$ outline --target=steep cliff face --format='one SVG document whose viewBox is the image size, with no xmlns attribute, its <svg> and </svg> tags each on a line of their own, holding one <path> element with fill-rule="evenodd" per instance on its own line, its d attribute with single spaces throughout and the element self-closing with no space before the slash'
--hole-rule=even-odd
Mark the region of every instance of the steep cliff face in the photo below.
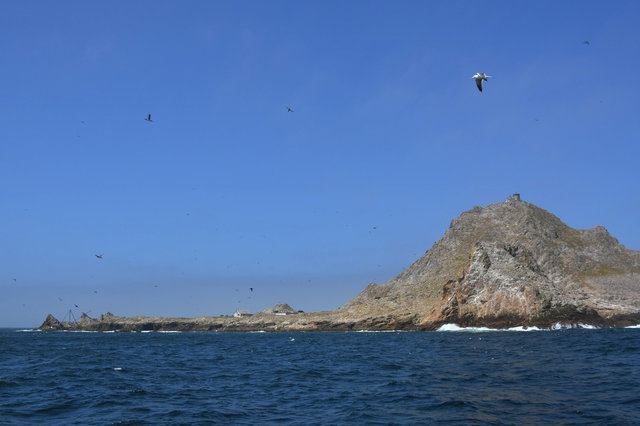
<svg viewBox="0 0 640 426">
<path fill-rule="evenodd" d="M 640 312 L 640 252 L 626 249 L 601 226 L 585 230 L 577 230 L 569 227 L 552 214 L 534 205 L 511 197 L 505 202 L 472 209 L 454 219 L 444 237 L 410 267 L 392 280 L 381 285 L 371 284 L 358 296 L 338 310 L 345 316 L 412 314 L 422 324 L 446 322 L 475 323 L 503 325 L 550 321 L 563 318 L 570 319 L 598 317 L 607 318 Z"/>
</svg>

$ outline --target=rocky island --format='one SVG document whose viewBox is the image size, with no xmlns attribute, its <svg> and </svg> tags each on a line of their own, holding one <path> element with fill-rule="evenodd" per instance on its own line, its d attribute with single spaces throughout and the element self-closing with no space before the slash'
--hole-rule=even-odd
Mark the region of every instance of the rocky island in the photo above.
<svg viewBox="0 0 640 426">
<path fill-rule="evenodd" d="M 332 311 L 313 313 L 297 312 L 287 305 L 279 305 L 251 316 L 180 318 L 150 317 L 122 317 L 106 314 L 96 319 L 83 315 L 78 322 L 61 322 L 49 314 L 38 330 L 136 331 L 301 331 L 324 330 L 433 330 L 447 323 L 498 328 L 525 326 L 548 328 L 558 324 L 573 326 L 619 327 L 640 324 L 640 251 L 628 250 L 602 226 L 584 230 L 572 229 L 552 214 L 530 203 L 521 200 L 517 193 L 505 201 L 484 207 L 475 207 L 454 219 L 443 237 L 409 267 L 394 278 L 383 284 L 370 284 L 351 301 Z"/>
</svg>

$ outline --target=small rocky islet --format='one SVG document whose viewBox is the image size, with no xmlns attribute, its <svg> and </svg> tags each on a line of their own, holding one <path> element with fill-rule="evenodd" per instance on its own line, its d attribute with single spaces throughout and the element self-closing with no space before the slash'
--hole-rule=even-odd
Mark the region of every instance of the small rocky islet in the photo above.
<svg viewBox="0 0 640 426">
<path fill-rule="evenodd" d="M 121 317 L 108 313 L 92 319 L 84 313 L 78 321 L 64 323 L 49 315 L 38 330 L 105 331 L 275 331 L 434 330 L 445 324 L 453 323 L 466 327 L 488 327 L 495 328 L 528 327 L 550 328 L 557 324 L 569 326 L 622 327 L 640 324 L 640 251 L 628 250 L 602 226 L 584 230 L 573 229 L 545 210 L 523 200 L 515 193 L 505 201 L 469 210 L 454 219 L 443 237 L 409 267 L 394 278 L 383 284 L 371 283 L 351 301 L 332 311 L 309 313 L 298 311 L 285 304 L 280 304 L 251 316 L 178 318 L 156 317 Z"/>
</svg>

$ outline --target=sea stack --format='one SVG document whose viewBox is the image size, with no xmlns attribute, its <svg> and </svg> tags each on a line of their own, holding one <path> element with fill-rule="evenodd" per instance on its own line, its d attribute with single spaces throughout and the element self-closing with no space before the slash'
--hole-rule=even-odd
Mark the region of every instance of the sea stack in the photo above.
<svg viewBox="0 0 640 426">
<path fill-rule="evenodd" d="M 472 326 L 506 327 L 524 325 L 550 326 L 556 323 L 581 323 L 602 326 L 636 324 L 640 316 L 640 252 L 625 248 L 601 226 L 583 230 L 570 228 L 554 215 L 521 199 L 518 193 L 503 202 L 471 209 L 452 221 L 443 238 L 400 275 L 381 285 L 371 284 L 358 296 L 338 310 L 347 316 L 357 317 L 381 315 L 404 316 L 411 315 L 416 323 L 426 328 L 434 328 L 444 323 Z"/>
</svg>

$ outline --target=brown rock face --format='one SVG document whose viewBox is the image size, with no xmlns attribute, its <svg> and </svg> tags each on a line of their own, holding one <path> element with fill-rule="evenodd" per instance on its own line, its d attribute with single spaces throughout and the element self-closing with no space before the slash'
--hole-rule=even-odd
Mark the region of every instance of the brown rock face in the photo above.
<svg viewBox="0 0 640 426">
<path fill-rule="evenodd" d="M 511 326 L 516 325 L 547 325 L 559 321 L 599 323 L 603 325 L 617 317 L 640 315 L 640 252 L 626 249 L 601 226 L 581 231 L 570 228 L 550 213 L 529 203 L 511 198 L 506 201 L 482 208 L 476 207 L 453 220 L 444 237 L 410 267 L 395 278 L 381 285 L 371 284 L 357 297 L 339 309 L 345 315 L 414 314 L 418 323 L 428 327 L 447 322 L 469 325 Z"/>
</svg>

